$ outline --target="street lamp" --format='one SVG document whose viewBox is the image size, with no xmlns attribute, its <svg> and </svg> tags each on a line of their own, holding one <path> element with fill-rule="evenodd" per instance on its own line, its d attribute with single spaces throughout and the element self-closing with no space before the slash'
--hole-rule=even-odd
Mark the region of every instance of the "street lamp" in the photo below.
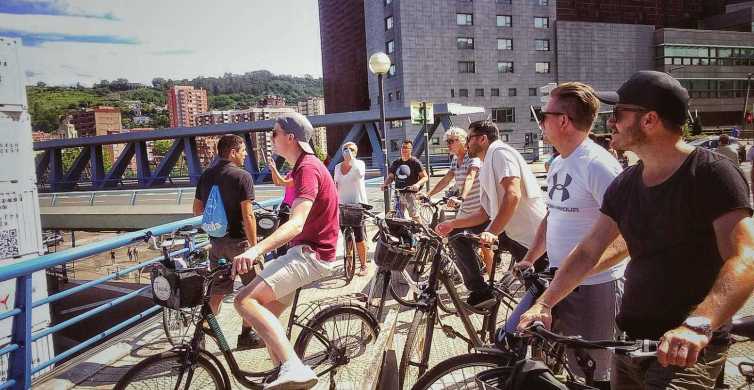
<svg viewBox="0 0 754 390">
<path fill-rule="evenodd" d="M 380 120 L 382 131 L 382 136 L 384 163 L 384 173 L 386 179 L 388 175 L 388 163 L 386 125 L 385 114 L 384 91 L 384 82 L 383 77 L 389 70 L 391 66 L 391 61 L 389 56 L 382 52 L 378 52 L 371 55 L 368 62 L 369 69 L 373 74 L 377 75 L 378 81 L 378 96 L 380 112 Z M 389 189 L 384 189 L 384 209 L 386 213 L 390 210 L 390 200 Z"/>
</svg>

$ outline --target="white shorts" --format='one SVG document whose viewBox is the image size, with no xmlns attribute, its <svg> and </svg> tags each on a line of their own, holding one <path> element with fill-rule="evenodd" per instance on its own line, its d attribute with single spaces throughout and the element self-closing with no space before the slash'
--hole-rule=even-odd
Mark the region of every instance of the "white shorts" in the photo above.
<svg viewBox="0 0 754 390">
<path fill-rule="evenodd" d="M 298 288 L 305 286 L 334 274 L 337 261 L 328 262 L 319 260 L 316 252 L 307 245 L 299 245 L 289 248 L 285 254 L 265 263 L 264 268 L 258 275 L 271 287 L 278 302 L 288 304 L 292 302 L 293 295 Z"/>
</svg>

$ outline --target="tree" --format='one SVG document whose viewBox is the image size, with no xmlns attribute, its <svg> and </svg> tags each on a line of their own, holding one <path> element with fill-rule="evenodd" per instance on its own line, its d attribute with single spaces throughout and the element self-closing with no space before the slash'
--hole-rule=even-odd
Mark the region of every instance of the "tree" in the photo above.
<svg viewBox="0 0 754 390">
<path fill-rule="evenodd" d="M 171 147 L 173 143 L 173 141 L 169 140 L 156 140 L 153 144 L 153 154 L 160 156 L 165 156 Z"/>
<path fill-rule="evenodd" d="M 324 162 L 326 160 L 327 156 L 321 148 L 318 147 L 320 146 L 314 146 L 313 149 L 315 155 L 319 160 Z"/>
</svg>

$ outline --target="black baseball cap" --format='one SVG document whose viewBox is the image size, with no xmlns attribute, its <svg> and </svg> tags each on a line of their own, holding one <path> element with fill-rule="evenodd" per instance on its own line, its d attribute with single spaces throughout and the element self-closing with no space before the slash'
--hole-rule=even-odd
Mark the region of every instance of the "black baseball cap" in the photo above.
<svg viewBox="0 0 754 390">
<path fill-rule="evenodd" d="M 597 92 L 597 97 L 601 102 L 612 105 L 620 104 L 629 104 L 639 106 L 658 113 L 661 117 L 678 125 L 685 123 L 688 109 L 689 93 L 675 78 L 664 72 L 644 70 L 634 73 L 616 92 Z"/>
</svg>

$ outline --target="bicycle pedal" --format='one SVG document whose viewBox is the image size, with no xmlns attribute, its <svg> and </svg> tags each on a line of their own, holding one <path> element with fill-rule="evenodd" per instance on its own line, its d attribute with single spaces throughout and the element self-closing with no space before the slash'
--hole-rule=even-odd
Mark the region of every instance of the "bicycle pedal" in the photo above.
<svg viewBox="0 0 754 390">
<path fill-rule="evenodd" d="M 453 328 L 449 325 L 441 325 L 441 328 L 443 332 L 448 338 L 455 339 L 456 337 L 456 335 Z"/>
</svg>

